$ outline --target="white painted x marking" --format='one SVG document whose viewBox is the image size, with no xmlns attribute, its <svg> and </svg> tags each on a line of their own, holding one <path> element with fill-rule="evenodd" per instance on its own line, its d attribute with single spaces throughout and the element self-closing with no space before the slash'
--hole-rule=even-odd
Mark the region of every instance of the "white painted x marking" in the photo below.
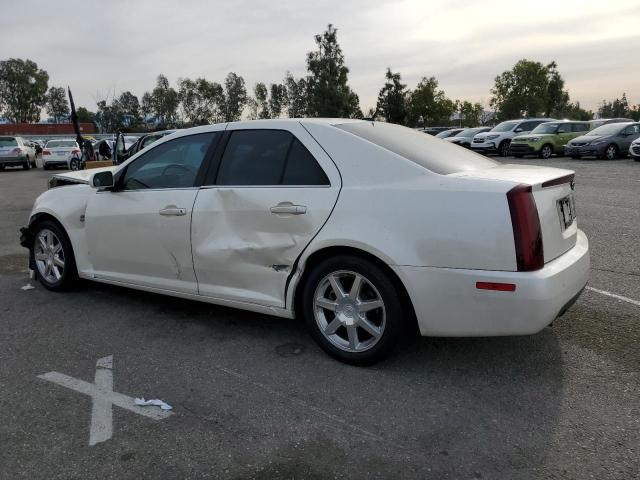
<svg viewBox="0 0 640 480">
<path fill-rule="evenodd" d="M 112 406 L 114 405 L 140 415 L 157 420 L 161 420 L 171 416 L 172 412 L 149 407 L 143 407 L 135 405 L 134 398 L 113 391 L 113 373 L 112 369 L 113 355 L 97 359 L 94 384 L 54 371 L 37 376 L 40 378 L 92 397 L 92 408 L 89 444 L 91 446 L 110 439 L 113 433 L 112 418 Z"/>
</svg>

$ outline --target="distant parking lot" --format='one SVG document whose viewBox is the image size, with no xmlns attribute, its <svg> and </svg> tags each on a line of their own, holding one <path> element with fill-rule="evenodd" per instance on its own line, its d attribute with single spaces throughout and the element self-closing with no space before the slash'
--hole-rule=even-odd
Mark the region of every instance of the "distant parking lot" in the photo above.
<svg viewBox="0 0 640 480">
<path fill-rule="evenodd" d="M 571 478 L 628 479 L 640 477 L 640 164 L 629 160 L 574 160 L 554 157 L 548 160 L 505 158 L 504 162 L 547 165 L 575 170 L 578 223 L 590 239 L 592 268 L 589 288 L 563 317 L 537 335 L 526 337 L 458 339 L 421 337 L 376 367 L 358 368 L 335 362 L 316 347 L 299 322 L 88 282 L 67 295 L 50 293 L 26 277 L 26 251 L 18 245 L 17 232 L 52 172 L 11 169 L 0 172 L 0 412 L 0 478 L 408 478 L 490 479 L 495 478 Z M 152 418 L 141 412 L 161 412 L 158 407 L 119 408 L 117 394 L 163 400 L 173 407 L 172 414 Z M 113 413 L 111 439 L 91 446 L 91 440 L 103 435 L 109 411 Z"/>
</svg>

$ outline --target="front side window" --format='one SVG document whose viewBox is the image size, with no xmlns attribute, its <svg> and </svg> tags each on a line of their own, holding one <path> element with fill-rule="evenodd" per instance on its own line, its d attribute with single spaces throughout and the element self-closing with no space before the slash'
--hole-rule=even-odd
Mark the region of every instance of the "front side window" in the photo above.
<svg viewBox="0 0 640 480">
<path fill-rule="evenodd" d="M 572 124 L 572 132 L 578 133 L 579 132 L 584 132 L 588 131 L 589 127 L 589 125 L 585 123 L 576 123 Z"/>
<path fill-rule="evenodd" d="M 519 125 L 519 128 L 524 132 L 529 132 L 542 123 L 544 123 L 544 121 L 527 121 L 529 122 L 524 122 Z"/>
<path fill-rule="evenodd" d="M 624 130 L 624 133 L 628 135 L 632 135 L 640 133 L 640 125 L 639 125 L 635 124 L 637 125 L 632 125 L 628 127 Z"/>
<path fill-rule="evenodd" d="M 177 138 L 159 145 L 140 156 L 127 167 L 122 182 L 122 189 L 127 190 L 161 189 L 174 188 L 189 188 L 194 186 L 196 177 L 208 150 L 212 143 L 217 141 L 219 135 L 216 131 Z"/>
</svg>

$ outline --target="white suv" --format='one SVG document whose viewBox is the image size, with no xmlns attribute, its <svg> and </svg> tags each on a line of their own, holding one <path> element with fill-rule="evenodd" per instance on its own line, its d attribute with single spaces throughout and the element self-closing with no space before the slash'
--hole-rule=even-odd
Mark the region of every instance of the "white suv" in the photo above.
<svg viewBox="0 0 640 480">
<path fill-rule="evenodd" d="M 471 144 L 471 149 L 479 153 L 497 153 L 503 157 L 509 155 L 509 149 L 512 138 L 517 135 L 526 134 L 542 123 L 555 120 L 550 118 L 537 118 L 535 119 L 524 119 L 506 121 L 496 125 L 493 129 L 488 132 L 480 133 L 475 136 Z"/>
</svg>

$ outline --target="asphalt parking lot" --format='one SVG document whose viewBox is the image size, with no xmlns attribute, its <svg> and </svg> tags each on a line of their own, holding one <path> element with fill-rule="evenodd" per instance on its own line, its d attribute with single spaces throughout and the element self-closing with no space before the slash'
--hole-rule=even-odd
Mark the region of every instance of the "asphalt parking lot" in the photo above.
<svg viewBox="0 0 640 480">
<path fill-rule="evenodd" d="M 17 230 L 26 222 L 34 199 L 42 191 L 51 172 L 10 170 L 0 173 L 0 479 L 171 478 L 295 478 L 608 479 L 640 478 L 640 227 L 640 164 L 629 160 L 603 161 L 556 158 L 546 161 L 526 159 L 508 162 L 549 165 L 576 170 L 577 220 L 590 239 L 592 267 L 590 287 L 564 316 L 537 335 L 526 337 L 461 339 L 421 338 L 408 345 L 389 360 L 370 368 L 351 367 L 334 361 L 317 348 L 299 322 L 86 282 L 71 293 L 54 294 L 31 282 L 35 288 L 27 291 L 26 251 L 18 245 Z M 93 434 L 104 435 L 104 425 L 95 419 L 110 413 L 111 389 L 127 396 L 162 399 L 173 407 L 172 414 L 156 419 L 114 406 L 111 439 L 90 445 Z M 105 406 L 92 407 L 91 396 L 38 376 L 54 372 L 98 385 Z"/>
</svg>

